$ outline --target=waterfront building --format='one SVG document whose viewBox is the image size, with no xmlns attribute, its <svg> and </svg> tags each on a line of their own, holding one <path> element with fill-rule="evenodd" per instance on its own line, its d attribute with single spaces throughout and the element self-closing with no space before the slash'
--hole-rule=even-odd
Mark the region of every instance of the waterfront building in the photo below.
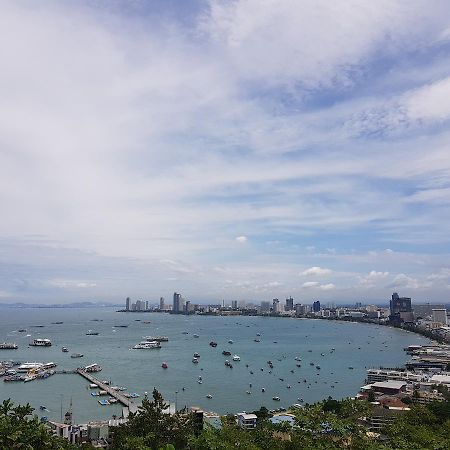
<svg viewBox="0 0 450 450">
<path fill-rule="evenodd" d="M 274 300 L 273 298 L 272 308 L 272 312 L 275 314 L 280 314 L 282 311 L 282 306 L 280 303 L 279 299 L 275 298 Z"/>
<path fill-rule="evenodd" d="M 286 298 L 285 309 L 285 311 L 290 311 L 294 310 L 294 300 L 291 295 L 289 298 Z"/>
<path fill-rule="evenodd" d="M 320 312 L 321 308 L 320 301 L 314 301 L 313 304 L 313 312 L 316 313 Z"/>
<path fill-rule="evenodd" d="M 432 309 L 432 317 L 434 322 L 437 322 L 446 325 L 448 324 L 447 313 L 446 309 L 444 308 L 440 309 Z"/>
<path fill-rule="evenodd" d="M 159 305 L 159 309 L 162 311 L 165 310 L 165 302 L 164 297 L 160 297 Z"/>
<path fill-rule="evenodd" d="M 252 429 L 256 428 L 257 424 L 257 416 L 254 414 L 251 414 L 241 413 L 237 415 L 237 422 L 239 427 L 246 429 Z"/>
<path fill-rule="evenodd" d="M 427 377 L 421 373 L 417 373 L 404 370 L 392 369 L 387 368 L 383 369 L 367 369 L 367 378 L 366 380 L 367 384 L 384 381 L 391 380 L 395 381 L 416 382 L 414 383 L 427 381 Z"/>
<path fill-rule="evenodd" d="M 410 323 L 414 322 L 414 318 L 413 311 L 411 304 L 411 298 L 405 297 L 399 297 L 398 293 L 394 292 L 390 301 L 390 314 L 389 318 L 390 322 L 395 325 L 399 326 L 404 323 Z"/>
<path fill-rule="evenodd" d="M 175 313 L 179 313 L 180 311 L 181 298 L 181 294 L 174 292 L 173 297 L 173 306 L 172 311 Z"/>
</svg>

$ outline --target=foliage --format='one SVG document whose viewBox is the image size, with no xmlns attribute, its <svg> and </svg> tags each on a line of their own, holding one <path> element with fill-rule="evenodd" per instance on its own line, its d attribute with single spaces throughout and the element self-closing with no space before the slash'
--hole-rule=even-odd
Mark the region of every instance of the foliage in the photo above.
<svg viewBox="0 0 450 450">
<path fill-rule="evenodd" d="M 15 449 L 26 450 L 56 450 L 75 449 L 76 447 L 69 444 L 66 440 L 53 436 L 47 428 L 39 422 L 37 416 L 31 416 L 34 410 L 29 404 L 22 406 L 14 406 L 10 399 L 3 401 L 0 407 L 0 449 L 17 450 Z"/>
</svg>

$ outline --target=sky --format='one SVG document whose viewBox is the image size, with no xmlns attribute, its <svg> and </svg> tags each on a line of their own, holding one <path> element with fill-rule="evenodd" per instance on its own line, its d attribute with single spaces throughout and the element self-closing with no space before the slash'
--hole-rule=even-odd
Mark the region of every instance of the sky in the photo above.
<svg viewBox="0 0 450 450">
<path fill-rule="evenodd" d="M 233 299 L 259 302 L 292 295 L 296 302 L 386 302 L 394 290 L 419 302 L 449 302 L 450 296 L 450 2 L 434 0 L 229 0 L 156 0 L 0 1 L 0 302 L 61 303 L 92 300 L 118 302 L 125 298 L 155 300 L 179 292 L 193 303 Z"/>
</svg>

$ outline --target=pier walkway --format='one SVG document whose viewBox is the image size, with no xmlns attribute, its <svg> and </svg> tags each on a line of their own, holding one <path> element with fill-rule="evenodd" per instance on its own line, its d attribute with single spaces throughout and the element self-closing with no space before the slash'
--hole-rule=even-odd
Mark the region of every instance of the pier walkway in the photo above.
<svg viewBox="0 0 450 450">
<path fill-rule="evenodd" d="M 124 406 L 128 409 L 127 413 L 128 412 L 136 413 L 138 410 L 138 406 L 130 399 L 126 397 L 120 392 L 112 388 L 81 368 L 78 368 L 75 373 L 77 373 L 89 381 L 90 383 L 95 384 L 102 390 L 106 391 L 110 396 L 115 398 Z"/>
</svg>

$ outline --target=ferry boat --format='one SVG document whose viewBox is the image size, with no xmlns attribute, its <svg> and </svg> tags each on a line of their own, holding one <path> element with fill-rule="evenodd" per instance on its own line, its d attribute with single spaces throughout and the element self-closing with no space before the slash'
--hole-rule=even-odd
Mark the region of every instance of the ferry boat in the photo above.
<svg viewBox="0 0 450 450">
<path fill-rule="evenodd" d="M 71 355 L 71 358 L 80 358 L 84 356 L 83 354 L 79 353 L 75 353 Z"/>
<path fill-rule="evenodd" d="M 170 339 L 166 336 L 147 336 L 143 338 L 147 341 L 168 342 L 169 340 Z"/>
<path fill-rule="evenodd" d="M 161 347 L 160 343 L 157 341 L 143 341 L 145 342 L 141 342 L 132 347 L 132 349 L 160 349 Z"/>
<path fill-rule="evenodd" d="M 84 367 L 84 370 L 87 372 L 98 372 L 102 370 L 102 367 L 98 364 L 95 363 Z"/>
<path fill-rule="evenodd" d="M 26 372 L 35 370 L 39 370 L 43 369 L 43 363 L 34 362 L 30 363 L 29 361 L 18 366 L 17 369 L 18 372 Z"/>
<path fill-rule="evenodd" d="M 13 343 L 3 342 L 4 343 L 0 343 L 0 350 L 9 350 L 16 349 L 18 348 L 17 344 Z"/>
<path fill-rule="evenodd" d="M 46 339 L 36 338 L 29 344 L 30 346 L 43 347 L 48 347 L 52 345 L 50 339 Z"/>
<path fill-rule="evenodd" d="M 86 335 L 90 335 L 94 336 L 99 335 L 99 332 L 94 331 L 92 330 L 88 330 L 86 333 Z"/>
</svg>

